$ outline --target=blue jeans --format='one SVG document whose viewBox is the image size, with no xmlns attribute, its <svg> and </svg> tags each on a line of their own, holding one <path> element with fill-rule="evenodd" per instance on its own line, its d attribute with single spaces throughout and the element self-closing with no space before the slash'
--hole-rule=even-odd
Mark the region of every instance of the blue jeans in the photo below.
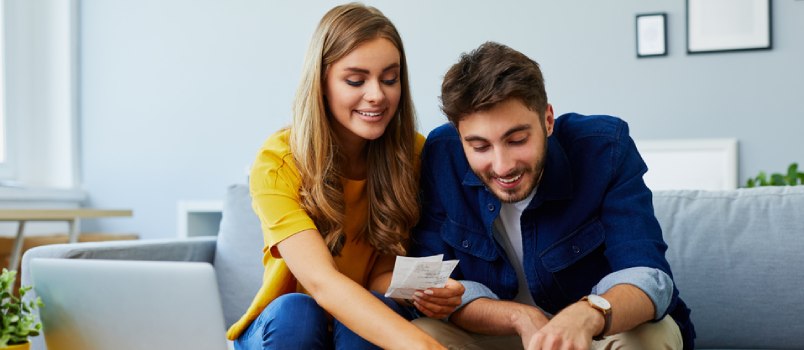
<svg viewBox="0 0 804 350">
<path fill-rule="evenodd" d="M 299 293 L 289 293 L 281 296 L 271 302 L 234 343 L 237 350 L 283 349 L 297 349 L 301 350 L 318 349 L 354 350 L 367 349 L 381 349 L 360 337 L 337 320 L 332 320 L 332 327 L 330 332 L 330 319 L 326 311 L 318 305 L 314 299 L 308 295 Z M 413 318 L 413 314 L 410 310 L 399 305 L 395 301 L 373 291 L 371 293 L 400 315 L 409 320 Z"/>
</svg>

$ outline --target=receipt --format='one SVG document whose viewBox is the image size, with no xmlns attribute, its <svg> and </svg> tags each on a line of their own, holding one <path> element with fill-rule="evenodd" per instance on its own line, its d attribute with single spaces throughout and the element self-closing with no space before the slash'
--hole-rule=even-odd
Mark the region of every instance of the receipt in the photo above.
<svg viewBox="0 0 804 350">
<path fill-rule="evenodd" d="M 416 291 L 431 288 L 443 288 L 453 269 L 457 266 L 458 260 L 454 260 L 442 261 L 443 254 L 438 255 L 417 258 L 397 256 L 391 282 L 385 296 L 393 298 L 411 299 Z"/>
</svg>

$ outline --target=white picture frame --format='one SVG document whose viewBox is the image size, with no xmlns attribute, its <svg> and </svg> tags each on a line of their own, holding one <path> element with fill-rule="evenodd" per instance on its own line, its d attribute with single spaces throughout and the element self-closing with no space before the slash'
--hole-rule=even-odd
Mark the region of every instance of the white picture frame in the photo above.
<svg viewBox="0 0 804 350">
<path fill-rule="evenodd" d="M 687 52 L 691 54 L 702 53 L 753 50 L 767 50 L 772 48 L 771 33 L 771 0 L 687 0 Z"/>
<path fill-rule="evenodd" d="M 636 17 L 636 46 L 638 58 L 648 57 L 667 56 L 667 17 L 666 13 L 651 13 L 649 14 L 638 14 Z"/>
</svg>

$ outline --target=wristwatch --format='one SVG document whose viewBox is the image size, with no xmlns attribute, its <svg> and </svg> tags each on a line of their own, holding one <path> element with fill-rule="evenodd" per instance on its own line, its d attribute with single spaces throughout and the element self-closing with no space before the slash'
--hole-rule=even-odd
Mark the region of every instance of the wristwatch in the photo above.
<svg viewBox="0 0 804 350">
<path fill-rule="evenodd" d="M 583 297 L 580 301 L 586 301 L 593 308 L 601 312 L 604 318 L 604 326 L 600 333 L 594 336 L 592 340 L 602 340 L 604 336 L 610 328 L 611 324 L 611 316 L 612 312 L 610 303 L 604 298 L 598 295 L 592 294 Z"/>
</svg>

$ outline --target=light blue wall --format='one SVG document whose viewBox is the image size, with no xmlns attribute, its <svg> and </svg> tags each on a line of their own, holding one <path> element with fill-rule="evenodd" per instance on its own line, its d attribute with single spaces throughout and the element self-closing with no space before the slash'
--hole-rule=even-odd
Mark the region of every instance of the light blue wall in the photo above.
<svg viewBox="0 0 804 350">
<path fill-rule="evenodd" d="M 319 18 L 338 1 L 273 2 L 254 0 L 81 0 L 81 96 L 82 178 L 92 206 L 134 209 L 134 219 L 110 219 L 86 224 L 88 230 L 138 232 L 144 239 L 176 236 L 176 208 L 178 199 L 221 199 L 228 184 L 245 181 L 245 168 L 266 136 L 289 122 L 289 110 L 307 43 Z M 445 121 L 437 107 L 441 77 L 460 54 L 489 39 L 505 43 L 539 61 L 546 75 L 548 94 L 557 112 L 606 113 L 620 116 L 630 122 L 633 137 L 642 139 L 735 137 L 740 141 L 740 183 L 760 170 L 781 171 L 792 161 L 804 162 L 804 46 L 804 1 L 773 0 L 773 49 L 769 51 L 686 55 L 685 1 L 632 0 L 612 1 L 582 0 L 546 1 L 387 1 L 370 1 L 396 23 L 405 41 L 414 96 L 423 134 Z M 668 13 L 669 57 L 637 59 L 635 53 L 635 14 L 660 11 Z"/>
</svg>

